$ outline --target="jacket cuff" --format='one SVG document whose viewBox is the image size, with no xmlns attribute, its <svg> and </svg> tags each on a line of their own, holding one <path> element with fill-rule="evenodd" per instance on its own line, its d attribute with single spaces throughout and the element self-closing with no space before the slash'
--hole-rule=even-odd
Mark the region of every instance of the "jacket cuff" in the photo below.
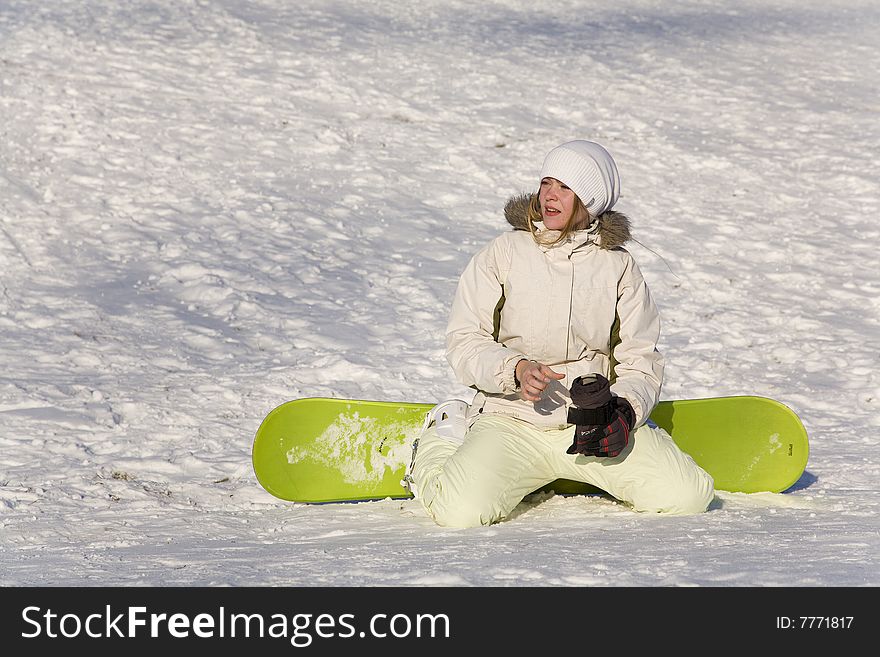
<svg viewBox="0 0 880 657">
<path fill-rule="evenodd" d="M 642 404 L 642 400 L 635 395 L 627 397 L 620 396 L 620 398 L 624 399 L 628 402 L 633 413 L 633 424 L 632 429 L 639 427 L 647 421 L 648 417 Z"/>
<path fill-rule="evenodd" d="M 615 409 L 621 413 L 628 425 L 630 430 L 634 429 L 636 425 L 636 416 L 634 408 L 626 398 L 622 397 L 614 397 L 614 403 Z"/>
<path fill-rule="evenodd" d="M 524 356 L 518 354 L 507 359 L 506 360 L 502 369 L 502 375 L 501 388 L 503 394 L 516 394 L 520 389 L 520 385 L 516 378 L 516 367 L 520 361 L 529 359 Z"/>
</svg>

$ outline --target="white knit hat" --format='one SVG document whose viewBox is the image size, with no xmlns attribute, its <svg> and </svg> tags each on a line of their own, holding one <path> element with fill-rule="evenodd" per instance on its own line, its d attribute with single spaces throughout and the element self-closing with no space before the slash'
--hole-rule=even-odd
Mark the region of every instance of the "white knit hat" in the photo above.
<svg viewBox="0 0 880 657">
<path fill-rule="evenodd" d="M 594 142 L 583 140 L 575 140 L 563 144 L 550 151 L 544 161 L 541 172 L 541 179 L 548 177 L 555 178 L 573 190 L 589 211 L 592 217 L 597 217 L 613 207 L 620 195 L 620 182 L 618 170 L 612 157 L 605 148 Z"/>
</svg>

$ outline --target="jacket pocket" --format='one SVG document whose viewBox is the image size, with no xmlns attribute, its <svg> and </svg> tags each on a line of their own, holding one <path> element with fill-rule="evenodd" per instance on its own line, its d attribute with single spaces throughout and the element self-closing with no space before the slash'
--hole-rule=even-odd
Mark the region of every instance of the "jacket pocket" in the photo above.
<svg viewBox="0 0 880 657">
<path fill-rule="evenodd" d="M 570 350 L 568 355 L 572 358 L 585 357 L 592 352 L 606 354 L 610 352 L 611 331 L 616 319 L 617 288 L 609 286 L 573 290 L 570 327 Z"/>
</svg>

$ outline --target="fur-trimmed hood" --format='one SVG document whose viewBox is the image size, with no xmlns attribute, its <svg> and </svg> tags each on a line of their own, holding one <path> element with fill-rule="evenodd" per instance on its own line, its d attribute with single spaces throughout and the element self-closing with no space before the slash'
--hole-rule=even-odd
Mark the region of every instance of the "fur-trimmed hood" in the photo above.
<svg viewBox="0 0 880 657">
<path fill-rule="evenodd" d="M 596 232 L 599 247 L 603 249 L 613 249 L 622 246 L 631 239 L 630 221 L 627 216 L 619 212 L 609 210 L 599 216 Z M 504 209 L 505 217 L 510 225 L 516 230 L 529 231 L 528 208 L 534 194 L 522 194 L 511 197 L 507 202 Z"/>
</svg>

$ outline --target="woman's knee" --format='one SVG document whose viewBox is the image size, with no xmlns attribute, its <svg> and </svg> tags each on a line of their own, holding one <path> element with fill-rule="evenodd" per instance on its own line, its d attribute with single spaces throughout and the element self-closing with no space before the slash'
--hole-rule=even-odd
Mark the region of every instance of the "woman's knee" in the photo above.
<svg viewBox="0 0 880 657">
<path fill-rule="evenodd" d="M 675 515 L 689 515 L 702 513 L 706 511 L 714 498 L 714 483 L 712 477 L 702 470 L 698 468 L 687 481 L 680 481 L 674 484 L 669 482 L 652 490 L 647 488 L 634 496 L 633 507 L 639 511 L 654 512 Z"/>
<path fill-rule="evenodd" d="M 630 502 L 636 510 L 673 514 L 695 514 L 705 512 L 714 498 L 714 482 L 711 476 L 689 455 L 682 451 L 664 430 L 643 425 L 635 436 L 635 450 L 627 459 L 630 463 L 624 476 L 626 492 Z"/>
<path fill-rule="evenodd" d="M 493 524 L 507 516 L 526 494 L 532 491 L 547 473 L 543 471 L 544 458 L 540 441 L 534 435 L 538 430 L 525 430 L 518 421 L 501 418 L 480 419 L 472 429 L 466 441 L 440 465 L 439 459 L 431 459 L 431 464 L 420 464 L 420 454 L 416 458 L 416 481 L 424 490 L 420 491 L 425 508 L 437 523 L 444 526 L 469 527 Z"/>
<path fill-rule="evenodd" d="M 501 520 L 504 515 L 503 511 L 495 507 L 486 500 L 477 498 L 460 491 L 454 494 L 439 492 L 439 493 L 423 500 L 426 510 L 438 525 L 452 527 L 477 527 L 492 524 Z"/>
</svg>

